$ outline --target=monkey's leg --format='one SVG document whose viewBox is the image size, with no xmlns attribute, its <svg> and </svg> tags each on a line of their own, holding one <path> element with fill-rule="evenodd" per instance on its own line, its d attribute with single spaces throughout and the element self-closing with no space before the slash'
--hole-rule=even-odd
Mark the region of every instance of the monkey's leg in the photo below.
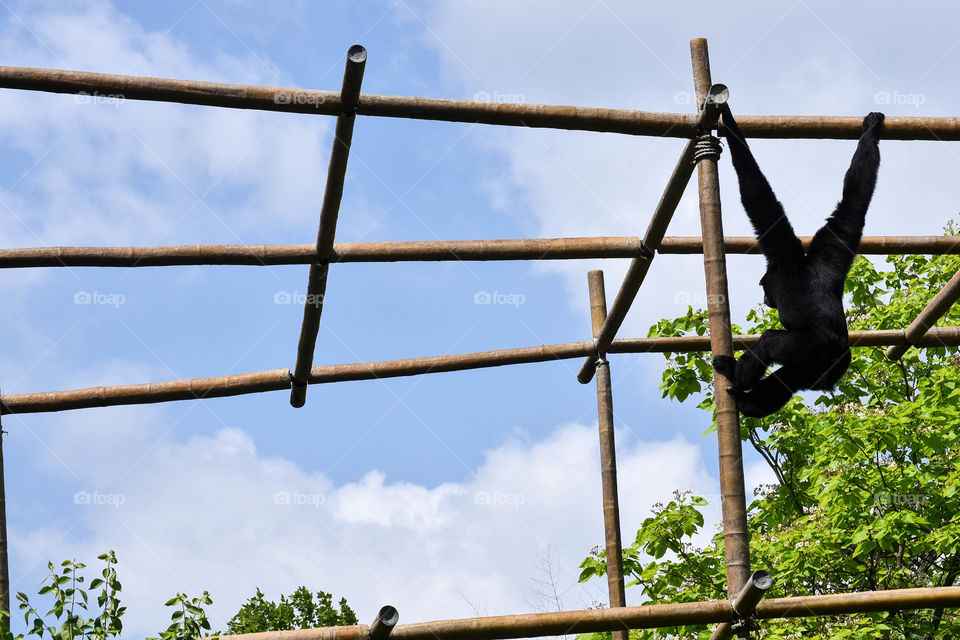
<svg viewBox="0 0 960 640">
<path fill-rule="evenodd" d="M 797 365 L 785 365 L 753 386 L 751 390 L 739 396 L 737 400 L 738 409 L 746 416 L 759 418 L 767 416 L 779 410 L 787 403 L 797 390 L 804 387 L 804 381 L 810 376 L 803 366 Z"/>
<path fill-rule="evenodd" d="M 802 364 L 816 352 L 815 343 L 806 332 L 779 330 L 768 330 L 762 334 L 759 340 L 737 360 L 732 392 L 736 394 L 751 390 L 760 380 L 771 364 Z"/>
</svg>

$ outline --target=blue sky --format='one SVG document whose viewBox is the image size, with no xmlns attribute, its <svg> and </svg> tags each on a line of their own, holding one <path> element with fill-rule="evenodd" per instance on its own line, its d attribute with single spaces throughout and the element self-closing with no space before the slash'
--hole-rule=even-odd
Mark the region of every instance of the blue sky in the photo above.
<svg viewBox="0 0 960 640">
<path fill-rule="evenodd" d="M 4 418 L 13 589 L 35 593 L 47 560 L 89 559 L 116 548 L 128 600 L 130 637 L 157 631 L 167 616 L 160 604 L 176 591 L 212 591 L 214 623 L 220 626 L 259 585 L 272 598 L 301 584 L 345 596 L 365 619 L 389 601 L 405 621 L 535 610 L 545 607 L 530 587 L 544 554 L 555 554 L 569 609 L 605 599 L 603 584 L 575 585 L 576 565 L 602 537 L 594 387 L 576 383 L 576 361 L 311 387 L 305 409 L 291 409 L 284 392 L 225 399 Z M 729 84 L 734 112 L 755 114 L 954 115 L 958 54 L 953 5 L 917 11 L 886 3 L 756 3 L 722 14 L 714 4 L 652 9 L 614 0 L 592 2 L 197 3 L 7 3 L 0 14 L 0 59 L 4 64 L 336 90 L 346 50 L 357 41 L 369 49 L 363 92 L 473 99 L 478 93 L 528 102 L 690 111 L 690 38 L 709 37 L 714 80 Z M 6 246 L 312 242 L 315 235 L 333 123 L 328 117 L 272 114 L 130 101 L 83 103 L 72 96 L 2 91 L 0 222 Z M 337 234 L 339 242 L 642 234 L 683 141 L 361 117 L 357 124 Z M 278 295 L 305 291 L 308 269 L 299 267 L 9 270 L 0 273 L 7 327 L 0 338 L 5 393 L 187 378 L 293 366 L 303 306 L 274 303 Z M 333 266 L 315 364 L 379 360 L 588 339 L 586 271 L 604 267 L 611 301 L 626 267 L 625 261 L 577 261 L 566 263 L 460 263 Z M 613 358 L 624 537 L 628 542 L 653 503 L 679 488 L 716 494 L 716 440 L 702 436 L 708 416 L 658 397 L 663 357 L 630 355 Z M 957 144 L 884 142 L 880 181 L 866 234 L 938 234 L 957 209 Z M 836 201 L 853 141 L 756 141 L 755 150 L 799 233 L 813 233 Z M 642 336 L 656 319 L 679 314 L 704 291 L 700 256 L 658 257 L 621 335 Z M 729 264 L 734 321 L 760 300 L 758 259 L 734 255 Z M 749 234 L 726 157 L 720 171 L 726 231 Z M 670 235 L 699 235 L 696 201 L 691 187 L 679 207 Z M 480 291 L 522 295 L 520 305 L 476 305 Z M 76 504 L 76 492 L 122 497 L 122 506 Z M 748 457 L 749 484 L 770 480 L 757 459 Z M 81 293 L 98 294 L 103 304 L 74 304 Z M 479 494 L 506 496 L 501 504 L 476 504 Z M 302 496 L 301 504 L 278 504 L 277 495 Z"/>
</svg>

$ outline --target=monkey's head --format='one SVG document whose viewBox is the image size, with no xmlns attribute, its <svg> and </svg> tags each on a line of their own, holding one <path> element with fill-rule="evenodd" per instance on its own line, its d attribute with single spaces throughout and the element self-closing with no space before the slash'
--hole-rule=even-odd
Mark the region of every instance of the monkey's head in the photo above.
<svg viewBox="0 0 960 640">
<path fill-rule="evenodd" d="M 762 287 L 764 292 L 763 303 L 770 308 L 777 309 L 777 305 L 770 287 L 767 282 L 769 273 L 765 273 L 759 282 L 760 286 Z"/>
</svg>

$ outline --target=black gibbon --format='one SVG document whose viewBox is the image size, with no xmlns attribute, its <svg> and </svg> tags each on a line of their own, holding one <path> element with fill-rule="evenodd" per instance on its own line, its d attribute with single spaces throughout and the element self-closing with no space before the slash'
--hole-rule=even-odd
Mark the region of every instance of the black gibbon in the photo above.
<svg viewBox="0 0 960 640">
<path fill-rule="evenodd" d="M 880 158 L 878 141 L 885 114 L 875 112 L 865 116 L 858 145 L 844 179 L 842 197 L 835 210 L 815 236 L 805 253 L 783 209 L 753 156 L 728 106 L 721 106 L 723 127 L 739 182 L 742 203 L 753 227 L 767 264 L 766 272 L 760 282 L 764 292 L 764 303 L 777 310 L 784 330 L 769 330 L 737 360 L 729 356 L 717 356 L 713 363 L 716 370 L 730 379 L 733 385 L 726 390 L 736 397 L 739 410 L 746 416 L 764 417 L 778 410 L 799 390 L 833 390 L 851 362 L 848 333 L 842 300 L 845 280 L 857 254 L 867 210 L 875 188 Z M 783 365 L 763 378 L 771 364 Z"/>
</svg>

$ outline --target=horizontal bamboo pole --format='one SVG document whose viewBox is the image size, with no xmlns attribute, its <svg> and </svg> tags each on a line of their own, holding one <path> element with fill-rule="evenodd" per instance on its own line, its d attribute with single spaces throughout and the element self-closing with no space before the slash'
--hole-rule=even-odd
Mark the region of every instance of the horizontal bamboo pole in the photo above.
<svg viewBox="0 0 960 640">
<path fill-rule="evenodd" d="M 290 384 L 289 369 L 270 370 L 216 377 L 187 379 L 155 383 L 93 387 L 72 390 L 2 395 L 1 413 L 38 413 L 97 407 L 150 403 L 232 396 L 288 389 Z M 573 342 L 481 352 L 396 360 L 319 366 L 312 369 L 307 383 L 315 384 L 399 377 L 576 358 L 594 354 L 594 341 Z M 710 336 L 616 339 L 607 353 L 702 352 L 710 350 Z M 850 344 L 855 347 L 882 346 L 905 343 L 903 330 L 850 331 Z M 934 327 L 917 342 L 917 346 L 960 345 L 960 327 Z M 734 349 L 743 350 L 755 343 L 759 335 L 734 335 Z"/>
<path fill-rule="evenodd" d="M 60 93 L 82 94 L 98 98 L 116 97 L 122 99 L 155 101 L 305 114 L 340 115 L 341 109 L 339 93 L 330 91 L 132 76 L 36 68 L 0 66 L 0 87 Z M 583 107 L 424 98 L 399 96 L 360 95 L 357 113 L 363 115 L 527 127 L 565 129 L 655 136 L 690 137 L 696 124 L 695 115 Z"/>
<path fill-rule="evenodd" d="M 290 386 L 290 371 L 286 368 L 215 377 L 197 378 L 162 382 L 93 387 L 70 390 L 22 394 L 3 395 L 0 399 L 2 413 L 31 413 L 61 411 L 84 408 L 155 403 L 232 396 L 280 390 L 288 390 Z"/>
<path fill-rule="evenodd" d="M 911 344 L 916 343 L 952 306 L 960 297 L 960 272 L 959 270 L 918 315 L 905 331 L 906 344 L 891 346 L 886 353 L 887 358 L 891 360 L 898 360 L 905 354 Z"/>
<path fill-rule="evenodd" d="M 0 88 L 16 89 L 84 95 L 91 102 L 107 99 L 155 101 L 303 114 L 337 115 L 342 111 L 338 92 L 318 90 L 120 75 L 28 67 L 0 66 Z M 697 114 L 655 112 L 570 106 L 442 99 L 400 96 L 360 95 L 357 112 L 361 115 L 541 128 L 548 128 L 683 138 L 690 138 L 697 132 Z M 862 128 L 862 116 L 741 116 L 736 119 L 745 136 L 757 138 L 858 139 Z M 882 138 L 893 140 L 960 140 L 960 118 L 942 117 L 891 117 L 885 120 Z"/>
<path fill-rule="evenodd" d="M 960 237 L 954 236 L 864 236 L 861 240 L 858 253 L 868 255 L 933 254 L 960 254 Z M 702 238 L 698 237 L 665 237 L 658 251 L 663 254 L 701 254 L 703 250 Z M 754 236 L 725 236 L 724 241 L 726 254 L 760 254 L 759 244 Z M 804 249 L 809 248 L 813 236 L 800 236 Z"/>
<path fill-rule="evenodd" d="M 566 259 L 633 258 L 642 253 L 642 242 L 638 237 L 592 237 L 447 241 L 402 241 L 335 244 L 329 256 L 329 263 L 351 263 L 427 261 L 562 260 Z M 310 264 L 320 260 L 314 243 L 276 245 L 262 244 L 240 245 L 178 245 L 143 247 L 83 247 L 67 246 L 0 249 L 0 268 L 63 267 L 145 267 L 199 265 L 285 265 Z M 960 238 L 945 236 L 869 236 L 862 239 L 858 252 L 873 255 L 908 254 L 960 254 Z M 658 252 L 662 254 L 702 254 L 702 240 L 698 237 L 664 237 Z M 727 254 L 760 254 L 755 237 L 727 236 L 725 240 Z M 808 247 L 811 237 L 806 236 L 799 239 Z"/>
<path fill-rule="evenodd" d="M 729 601 L 697 602 L 483 617 L 396 625 L 390 637 L 394 640 L 491 640 L 613 631 L 619 629 L 648 629 L 679 625 L 694 625 L 733 621 L 735 613 Z M 938 587 L 771 599 L 762 601 L 756 606 L 756 616 L 762 619 L 789 618 L 945 607 L 952 608 L 960 606 L 960 587 Z M 239 640 L 365 640 L 370 633 L 365 624 L 356 626 L 264 632 L 221 637 Z"/>
<path fill-rule="evenodd" d="M 0 268 L 49 267 L 141 267 L 199 265 L 281 265 L 308 264 L 320 261 L 315 243 L 279 245 L 182 245 L 147 247 L 49 247 L 0 249 Z M 455 241 L 431 241 L 335 243 L 329 257 L 331 263 L 417 261 L 547 260 L 600 258 L 629 258 L 640 254 L 641 244 L 637 237 L 588 237 L 582 238 L 510 239 Z"/>
</svg>

